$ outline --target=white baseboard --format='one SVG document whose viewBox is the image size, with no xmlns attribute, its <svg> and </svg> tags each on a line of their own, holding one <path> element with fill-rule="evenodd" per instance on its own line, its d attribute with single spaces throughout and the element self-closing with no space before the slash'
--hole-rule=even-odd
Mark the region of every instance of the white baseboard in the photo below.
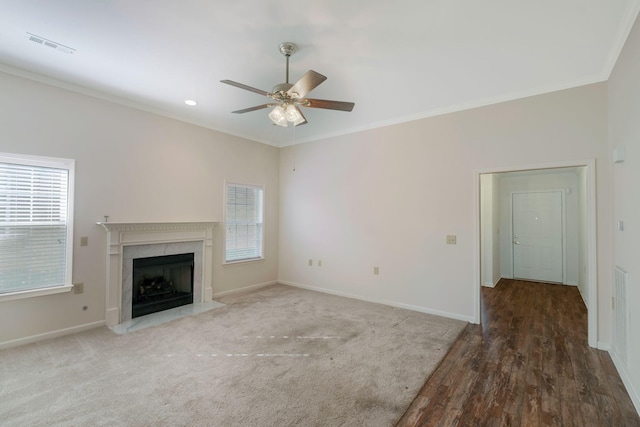
<svg viewBox="0 0 640 427">
<path fill-rule="evenodd" d="M 439 316 L 472 323 L 474 320 L 472 316 L 464 316 L 457 314 L 426 308 L 392 301 L 377 299 L 362 297 L 362 296 L 334 290 L 287 281 L 279 280 L 278 283 L 289 286 L 315 291 L 328 294 L 340 296 L 353 299 L 395 307 Z"/>
<path fill-rule="evenodd" d="M 105 321 L 107 326 L 113 326 L 117 325 L 120 321 L 120 309 L 116 307 L 112 308 L 110 308 L 106 309 L 106 319 Z"/>
<path fill-rule="evenodd" d="M 582 290 L 580 286 L 578 286 L 578 290 L 581 297 L 586 307 L 589 307 L 588 299 L 585 296 L 585 295 Z"/>
<path fill-rule="evenodd" d="M 4 342 L 0 342 L 0 350 L 18 346 L 44 340 L 80 332 L 91 329 L 107 325 L 109 320 L 114 324 L 118 324 L 118 310 L 114 309 L 107 313 L 107 320 L 103 320 L 95 322 L 72 327 L 35 335 L 30 336 Z M 278 283 L 278 281 L 271 281 L 241 288 L 213 294 L 213 298 L 254 290 Z"/>
<path fill-rule="evenodd" d="M 271 281 L 248 286 L 236 289 L 215 293 L 214 291 L 213 295 L 213 299 L 218 298 L 224 296 L 236 294 L 254 290 L 262 288 L 268 286 L 281 283 L 277 281 Z"/>
<path fill-rule="evenodd" d="M 482 286 L 493 288 L 498 284 L 501 279 L 502 281 L 502 277 L 498 277 L 494 282 L 488 281 L 483 282 Z"/>
<path fill-rule="evenodd" d="M 618 356 L 615 351 L 609 351 L 609 353 L 628 393 L 635 407 L 636 411 L 640 414 L 640 395 L 638 391 L 634 387 L 630 379 L 630 377 L 623 363 Z"/>
<path fill-rule="evenodd" d="M 0 343 L 0 350 L 36 342 L 44 340 L 72 334 L 100 327 L 105 325 L 105 320 L 99 321 L 81 325 L 49 332 L 30 336 Z"/>
</svg>

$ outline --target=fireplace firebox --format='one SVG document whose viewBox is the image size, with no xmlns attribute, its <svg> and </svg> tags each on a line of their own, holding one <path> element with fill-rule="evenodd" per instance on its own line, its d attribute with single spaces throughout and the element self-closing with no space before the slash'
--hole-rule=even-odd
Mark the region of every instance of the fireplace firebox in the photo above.
<svg viewBox="0 0 640 427">
<path fill-rule="evenodd" d="M 193 303 L 194 263 L 194 253 L 186 253 L 185 254 L 167 255 L 133 259 L 132 290 L 132 318 L 133 318 Z"/>
</svg>

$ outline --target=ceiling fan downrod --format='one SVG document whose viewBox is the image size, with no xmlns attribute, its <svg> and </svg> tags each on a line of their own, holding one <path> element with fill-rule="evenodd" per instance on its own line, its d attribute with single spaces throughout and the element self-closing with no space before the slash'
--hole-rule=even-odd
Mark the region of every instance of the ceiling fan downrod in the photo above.
<svg viewBox="0 0 640 427">
<path fill-rule="evenodd" d="M 285 83 L 289 85 L 289 60 L 290 56 L 294 54 L 297 50 L 297 46 L 291 42 L 284 42 L 279 45 L 279 51 L 285 56 L 286 60 L 286 76 Z"/>
</svg>

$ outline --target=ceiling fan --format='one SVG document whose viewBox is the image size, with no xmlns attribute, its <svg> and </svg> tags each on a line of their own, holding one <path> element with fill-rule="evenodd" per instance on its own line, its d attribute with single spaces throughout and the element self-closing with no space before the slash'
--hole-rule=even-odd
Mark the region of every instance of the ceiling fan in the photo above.
<svg viewBox="0 0 640 427">
<path fill-rule="evenodd" d="M 221 82 L 271 98 L 272 102 L 232 112 L 239 114 L 274 107 L 268 117 L 277 125 L 286 127 L 290 122 L 295 126 L 306 124 L 307 121 L 299 107 L 303 107 L 338 110 L 350 112 L 354 107 L 354 102 L 347 102 L 305 98 L 305 96 L 328 78 L 312 70 L 307 71 L 295 84 L 289 84 L 289 58 L 297 51 L 297 47 L 294 43 L 286 42 L 279 45 L 279 50 L 286 58 L 286 82 L 273 86 L 272 93 L 229 80 L 221 80 Z"/>
</svg>

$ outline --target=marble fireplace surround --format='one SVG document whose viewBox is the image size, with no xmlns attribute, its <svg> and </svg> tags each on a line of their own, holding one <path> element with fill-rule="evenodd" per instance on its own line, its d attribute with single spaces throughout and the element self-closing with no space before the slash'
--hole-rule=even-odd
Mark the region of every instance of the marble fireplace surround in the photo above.
<svg viewBox="0 0 640 427">
<path fill-rule="evenodd" d="M 133 258 L 193 252 L 195 260 L 194 271 L 194 302 L 211 301 L 213 296 L 212 280 L 213 260 L 213 230 L 217 222 L 146 222 L 142 223 L 122 222 L 98 222 L 107 231 L 106 290 L 106 326 L 114 326 L 131 319 L 131 274 Z"/>
</svg>

